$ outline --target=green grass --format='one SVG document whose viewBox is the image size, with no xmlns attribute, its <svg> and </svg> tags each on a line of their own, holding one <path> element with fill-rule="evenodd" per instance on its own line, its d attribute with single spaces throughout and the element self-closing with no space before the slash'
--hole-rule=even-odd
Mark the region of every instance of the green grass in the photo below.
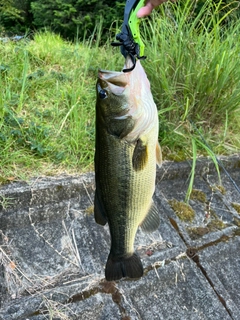
<svg viewBox="0 0 240 320">
<path fill-rule="evenodd" d="M 62 40 L 59 36 L 48 32 L 36 34 L 33 41 L 1 44 L 1 70 L 0 85 L 2 89 L 0 95 L 0 144 L 1 150 L 0 161 L 1 165 L 0 174 L 3 180 L 9 177 L 14 177 L 24 179 L 32 175 L 45 174 L 55 174 L 63 171 L 72 172 L 80 172 L 93 169 L 94 139 L 95 87 L 97 71 L 100 66 L 105 65 L 110 68 L 115 67 L 118 56 L 117 52 L 110 62 L 108 58 L 110 52 L 93 41 L 72 44 Z"/>
<path fill-rule="evenodd" d="M 0 43 L 0 182 L 16 179 L 27 179 L 32 176 L 41 175 L 55 175 L 63 172 L 72 173 L 79 173 L 89 170 L 93 170 L 95 117 L 95 85 L 98 68 L 114 70 L 121 70 L 124 62 L 118 49 L 110 47 L 111 38 L 104 46 L 99 46 L 101 35 L 100 26 L 91 39 L 81 42 L 70 43 L 47 31 L 35 34 L 34 39 L 17 42 Z M 142 63 L 149 77 L 154 98 L 159 110 L 160 131 L 159 136 L 163 151 L 164 159 L 180 161 L 202 155 L 212 155 L 203 143 L 196 128 L 204 137 L 215 154 L 231 154 L 240 151 L 240 40 L 240 24 L 230 25 L 225 29 L 218 18 L 218 10 L 209 0 L 196 18 L 191 16 L 191 0 L 183 7 L 169 4 L 161 7 L 159 13 L 155 12 L 149 20 L 143 22 L 140 27 L 145 41 L 147 60 Z"/>
<path fill-rule="evenodd" d="M 240 55 L 239 24 L 224 27 L 218 16 L 218 7 L 213 6 L 210 1 L 206 1 L 206 5 L 202 9 L 197 17 L 191 18 L 193 1 L 185 1 L 185 7 L 180 10 L 178 6 L 173 6 L 173 9 L 154 15 L 153 20 L 145 26 L 145 38 L 152 40 L 147 42 L 147 55 L 151 58 L 146 67 L 151 83 L 154 96 L 160 112 L 160 137 L 165 148 L 165 156 L 169 157 L 171 152 L 174 160 L 181 159 L 186 156 L 184 149 L 190 150 L 192 136 L 199 138 L 198 134 L 194 129 L 190 121 L 191 119 L 217 154 L 227 154 L 238 151 L 240 146 L 239 141 L 240 97 L 240 70 L 239 59 Z M 198 151 L 205 153 L 202 147 L 198 144 Z"/>
</svg>

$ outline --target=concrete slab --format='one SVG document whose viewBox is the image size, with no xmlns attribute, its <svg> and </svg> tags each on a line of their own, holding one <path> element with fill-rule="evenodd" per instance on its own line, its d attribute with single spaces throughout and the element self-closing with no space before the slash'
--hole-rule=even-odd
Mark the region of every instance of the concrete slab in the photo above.
<svg viewBox="0 0 240 320">
<path fill-rule="evenodd" d="M 216 170 L 212 164 L 206 163 L 202 160 L 198 167 L 197 165 L 193 189 L 188 206 L 184 206 L 183 203 L 185 200 L 188 188 L 188 180 L 190 173 L 190 167 L 187 171 L 186 163 L 183 171 L 180 176 L 175 179 L 168 180 L 165 173 L 159 172 L 157 181 L 156 194 L 157 199 L 160 206 L 164 207 L 164 212 L 173 224 L 177 225 L 178 231 L 182 236 L 186 245 L 192 247 L 196 247 L 201 246 L 205 243 L 216 240 L 224 234 L 232 234 L 240 227 L 240 216 L 236 209 L 239 205 L 240 210 L 240 197 L 239 193 L 227 176 L 222 172 L 220 181 Z M 239 155 L 235 159 L 231 167 L 226 160 L 226 166 L 229 166 L 229 172 L 238 186 L 240 185 Z M 166 172 L 170 171 L 175 164 L 170 163 L 168 168 L 165 168 Z M 193 211 L 193 218 L 187 216 L 189 208 Z"/>
<path fill-rule="evenodd" d="M 239 211 L 240 195 L 227 176 L 222 172 L 222 185 L 220 183 L 213 164 L 210 160 L 200 159 L 197 164 L 193 195 L 188 204 L 194 212 L 193 218 L 183 219 L 184 211 L 181 206 L 184 201 L 188 186 L 188 179 L 191 167 L 189 162 L 179 163 L 166 162 L 158 172 L 155 199 L 159 209 L 161 223 L 159 229 L 151 234 L 144 234 L 140 229 L 136 235 L 135 247 L 142 260 L 144 267 L 144 276 L 138 281 L 123 280 L 116 282 L 106 282 L 104 278 L 104 270 L 110 246 L 109 229 L 96 224 L 93 217 L 94 175 L 91 173 L 77 177 L 62 177 L 33 179 L 27 183 L 19 182 L 0 187 L 0 320 L 85 319 L 120 319 L 124 320 L 137 319 L 240 319 L 239 277 L 240 269 L 239 253 L 240 217 Z M 230 158 L 223 158 L 224 164 L 237 184 L 240 185 L 240 160 L 238 155 Z M 171 203 L 174 198 L 177 206 Z"/>
<path fill-rule="evenodd" d="M 211 287 L 197 266 L 188 259 L 181 258 L 155 270 L 150 271 L 145 277 L 133 284 L 121 282 L 120 288 L 125 293 L 127 302 L 135 312 L 135 316 L 130 319 L 164 319 L 168 320 L 177 319 L 181 320 L 203 319 L 231 319 L 216 294 L 214 294 Z"/>
<path fill-rule="evenodd" d="M 240 258 L 239 254 L 240 246 L 240 237 L 235 237 L 230 239 L 226 239 L 225 242 L 220 242 L 212 246 L 205 248 L 198 253 L 199 258 L 199 262 L 204 273 L 214 287 L 214 289 L 222 300 L 232 317 L 232 319 L 239 319 L 240 295 Z"/>
</svg>

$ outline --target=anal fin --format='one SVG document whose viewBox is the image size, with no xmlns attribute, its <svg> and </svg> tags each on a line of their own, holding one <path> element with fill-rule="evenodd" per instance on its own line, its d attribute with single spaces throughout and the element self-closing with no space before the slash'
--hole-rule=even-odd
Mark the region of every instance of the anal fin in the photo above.
<svg viewBox="0 0 240 320">
<path fill-rule="evenodd" d="M 154 231 L 158 229 L 160 223 L 160 219 L 158 210 L 154 202 L 152 202 L 152 204 L 149 210 L 147 215 L 143 221 L 140 226 L 143 232 L 149 233 Z"/>
</svg>

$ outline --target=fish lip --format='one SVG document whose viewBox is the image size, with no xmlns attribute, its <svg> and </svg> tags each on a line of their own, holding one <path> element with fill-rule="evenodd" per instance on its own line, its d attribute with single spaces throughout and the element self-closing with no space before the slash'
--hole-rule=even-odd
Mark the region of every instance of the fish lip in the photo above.
<svg viewBox="0 0 240 320">
<path fill-rule="evenodd" d="M 136 63 L 134 67 L 133 65 L 133 61 L 131 57 L 129 56 L 131 55 L 127 55 L 126 60 L 125 58 L 125 63 L 123 69 L 124 70 L 128 70 L 128 69 L 132 70 L 127 72 L 133 72 L 134 68 L 135 70 L 136 65 L 138 62 L 138 60 L 136 60 Z"/>
<path fill-rule="evenodd" d="M 106 79 L 106 80 L 112 77 L 123 74 L 123 72 L 121 71 L 115 71 L 103 69 L 99 69 L 98 71 L 99 73 L 99 77 Z"/>
</svg>

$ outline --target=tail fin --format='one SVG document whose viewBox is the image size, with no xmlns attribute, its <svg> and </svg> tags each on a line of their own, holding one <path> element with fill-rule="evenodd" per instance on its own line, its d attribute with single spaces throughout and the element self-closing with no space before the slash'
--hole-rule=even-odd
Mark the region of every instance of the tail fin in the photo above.
<svg viewBox="0 0 240 320">
<path fill-rule="evenodd" d="M 124 277 L 134 278 L 138 278 L 142 277 L 143 273 L 143 268 L 142 263 L 138 255 L 135 253 L 132 255 L 127 257 L 117 258 L 113 257 L 111 253 L 110 252 L 106 266 L 105 273 L 106 280 L 109 281 L 118 280 Z"/>
</svg>

